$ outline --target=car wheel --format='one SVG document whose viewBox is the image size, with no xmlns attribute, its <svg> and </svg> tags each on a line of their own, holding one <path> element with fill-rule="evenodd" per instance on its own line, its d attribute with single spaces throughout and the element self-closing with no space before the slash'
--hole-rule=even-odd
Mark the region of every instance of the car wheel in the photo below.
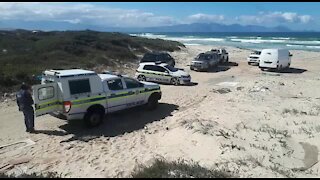
<svg viewBox="0 0 320 180">
<path fill-rule="evenodd" d="M 226 61 L 227 64 L 229 62 L 229 58 L 227 56 Z"/>
<path fill-rule="evenodd" d="M 180 85 L 179 84 L 179 80 L 176 78 L 172 78 L 171 80 L 171 84 L 175 85 L 176 86 Z"/>
<path fill-rule="evenodd" d="M 151 95 L 148 100 L 148 102 L 146 106 L 147 110 L 154 110 L 158 105 L 158 100 L 156 96 L 155 95 Z"/>
<path fill-rule="evenodd" d="M 95 127 L 101 124 L 103 120 L 103 114 L 101 112 L 97 111 L 90 111 L 88 112 L 87 112 L 84 118 L 85 124 L 89 127 Z"/>
<path fill-rule="evenodd" d="M 138 78 L 139 81 L 146 81 L 146 77 L 143 75 L 139 75 Z"/>
<path fill-rule="evenodd" d="M 249 63 L 248 61 L 248 65 L 251 65 L 250 61 Z"/>
<path fill-rule="evenodd" d="M 282 66 L 281 64 L 278 68 L 278 72 L 281 72 L 282 70 Z"/>
</svg>

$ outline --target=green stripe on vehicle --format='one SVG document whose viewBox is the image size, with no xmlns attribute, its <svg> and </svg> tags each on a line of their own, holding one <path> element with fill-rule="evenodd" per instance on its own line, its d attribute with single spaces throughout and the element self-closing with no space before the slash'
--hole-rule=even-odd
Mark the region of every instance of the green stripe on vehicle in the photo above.
<svg viewBox="0 0 320 180">
<path fill-rule="evenodd" d="M 149 74 L 153 75 L 162 76 L 166 76 L 171 77 L 171 75 L 158 73 L 143 71 L 136 71 L 139 73 L 146 74 L 151 75 Z"/>
</svg>

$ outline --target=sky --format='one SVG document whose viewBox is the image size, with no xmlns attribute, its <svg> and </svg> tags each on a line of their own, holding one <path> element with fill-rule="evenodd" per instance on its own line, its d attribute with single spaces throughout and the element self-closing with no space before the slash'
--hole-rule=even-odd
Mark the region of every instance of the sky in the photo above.
<svg viewBox="0 0 320 180">
<path fill-rule="evenodd" d="M 84 2 L 65 2 L 38 3 L 34 2 L 22 3 L 0 2 L 0 28 L 28 28 L 33 27 L 47 29 L 54 29 L 55 27 L 64 28 L 73 27 L 82 28 L 101 27 L 99 28 L 114 27 L 147 27 L 164 26 L 180 24 L 201 23 L 241 24 L 242 25 L 261 25 L 269 27 L 274 27 L 279 25 L 288 27 L 294 30 L 311 30 L 320 31 L 320 3 L 316 2 L 224 2 L 98 2 L 94 3 Z"/>
</svg>

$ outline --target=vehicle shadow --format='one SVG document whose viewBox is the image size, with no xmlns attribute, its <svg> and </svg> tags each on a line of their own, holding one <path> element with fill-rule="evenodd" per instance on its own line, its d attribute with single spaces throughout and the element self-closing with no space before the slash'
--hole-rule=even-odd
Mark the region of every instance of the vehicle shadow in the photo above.
<svg viewBox="0 0 320 180">
<path fill-rule="evenodd" d="M 286 74 L 284 73 L 293 74 L 299 74 L 303 73 L 307 71 L 306 69 L 294 68 L 286 68 L 288 69 L 284 69 L 280 71 L 278 71 L 275 69 L 271 69 L 266 72 L 272 72 L 281 73 Z"/>
<path fill-rule="evenodd" d="M 187 84 L 181 84 L 177 86 L 195 86 L 199 84 L 196 82 L 191 82 Z M 154 82 L 161 85 L 163 85 L 176 86 L 174 85 L 169 83 L 161 82 Z"/>
<path fill-rule="evenodd" d="M 226 66 L 219 66 L 221 65 L 214 67 L 210 68 L 208 71 L 204 71 L 206 72 L 213 73 L 226 71 L 230 69 L 230 67 Z"/>
<path fill-rule="evenodd" d="M 220 66 L 230 66 L 228 67 L 234 66 L 238 66 L 239 64 L 235 62 L 231 62 L 229 61 L 225 63 L 221 63 Z"/>
<path fill-rule="evenodd" d="M 172 116 L 172 112 L 178 109 L 179 106 L 172 104 L 163 103 L 159 103 L 157 109 L 150 111 L 145 110 L 144 107 L 137 107 L 115 113 L 106 116 L 105 120 L 100 126 L 93 128 L 89 128 L 85 127 L 82 120 L 76 121 L 71 121 L 59 127 L 61 129 L 65 131 L 59 131 L 39 130 L 34 133 L 36 134 L 40 133 L 44 134 L 58 136 L 63 136 L 71 134 L 74 136 L 69 139 L 60 142 L 68 142 L 76 140 L 83 141 L 87 142 L 91 140 L 102 136 L 105 137 L 113 137 L 139 130 L 143 129 L 147 124 L 153 122 L 162 120 L 169 116 Z"/>
</svg>

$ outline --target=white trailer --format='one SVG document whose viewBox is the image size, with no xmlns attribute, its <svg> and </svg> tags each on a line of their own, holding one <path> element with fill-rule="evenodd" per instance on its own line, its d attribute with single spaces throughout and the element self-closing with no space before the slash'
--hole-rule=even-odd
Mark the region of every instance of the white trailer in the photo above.
<svg viewBox="0 0 320 180">
<path fill-rule="evenodd" d="M 289 68 L 291 63 L 291 58 L 292 54 L 286 49 L 263 49 L 261 52 L 260 56 L 259 67 L 261 70 L 270 69 L 276 69 L 280 71 L 281 70 L 285 68 Z"/>
</svg>

